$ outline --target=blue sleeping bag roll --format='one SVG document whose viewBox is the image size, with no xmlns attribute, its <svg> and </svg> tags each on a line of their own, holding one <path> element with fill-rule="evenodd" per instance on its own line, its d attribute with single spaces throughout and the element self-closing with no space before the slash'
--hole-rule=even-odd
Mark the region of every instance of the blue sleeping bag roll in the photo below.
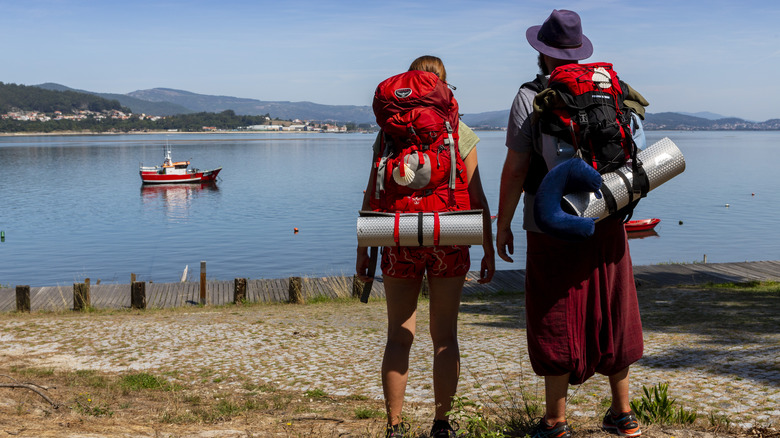
<svg viewBox="0 0 780 438">
<path fill-rule="evenodd" d="M 586 218 L 567 213 L 562 209 L 561 202 L 564 195 L 576 192 L 596 192 L 596 196 L 600 198 L 600 189 L 602 182 L 602 177 L 595 169 L 579 158 L 572 158 L 556 166 L 548 172 L 539 186 L 534 202 L 534 218 L 538 227 L 545 233 L 564 240 L 575 241 L 587 239 L 594 234 L 596 218 Z"/>
</svg>

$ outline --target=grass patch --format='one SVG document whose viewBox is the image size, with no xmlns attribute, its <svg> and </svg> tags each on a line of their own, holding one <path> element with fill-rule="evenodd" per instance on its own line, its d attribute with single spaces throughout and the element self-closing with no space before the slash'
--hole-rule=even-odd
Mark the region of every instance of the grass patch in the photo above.
<svg viewBox="0 0 780 438">
<path fill-rule="evenodd" d="M 83 415 L 97 417 L 109 417 L 113 416 L 113 410 L 111 410 L 106 402 L 100 402 L 93 400 L 93 396 L 86 394 L 79 394 L 74 401 L 73 409 Z"/>
<path fill-rule="evenodd" d="M 354 409 L 354 414 L 356 419 L 380 419 L 385 417 L 385 412 L 378 409 L 359 407 Z"/>
<path fill-rule="evenodd" d="M 681 406 L 675 407 L 675 400 L 668 397 L 668 384 L 658 384 L 649 389 L 643 385 L 643 391 L 644 395 L 640 398 L 634 399 L 630 403 L 632 409 L 641 423 L 650 424 L 654 424 L 671 425 L 676 424 L 689 425 L 694 423 L 698 416 L 696 410 L 686 410 Z"/>
<path fill-rule="evenodd" d="M 82 386 L 86 386 L 92 388 L 107 388 L 111 385 L 111 381 L 109 377 L 99 373 L 95 370 L 77 370 L 72 373 L 71 379 L 72 378 L 71 386 L 77 385 Z"/>
<path fill-rule="evenodd" d="M 312 399 L 319 398 L 323 398 L 327 397 L 327 394 L 321 389 L 317 388 L 315 389 L 311 389 L 304 392 L 304 395 L 308 398 Z"/>
<path fill-rule="evenodd" d="M 722 289 L 738 291 L 765 293 L 773 293 L 780 294 L 780 282 L 770 281 L 750 281 L 748 282 L 740 282 L 736 283 L 732 282 L 724 283 L 715 283 L 709 282 L 699 287 L 703 288 L 716 289 Z"/>
<path fill-rule="evenodd" d="M 31 378 L 52 377 L 55 373 L 54 368 L 50 368 L 22 367 L 13 366 L 9 369 L 13 372 L 19 374 L 24 377 Z"/>
<path fill-rule="evenodd" d="M 152 390 L 173 391 L 183 389 L 179 384 L 172 384 L 162 377 L 158 377 L 147 373 L 139 373 L 137 374 L 131 374 L 120 377 L 119 386 L 126 391 Z"/>
</svg>

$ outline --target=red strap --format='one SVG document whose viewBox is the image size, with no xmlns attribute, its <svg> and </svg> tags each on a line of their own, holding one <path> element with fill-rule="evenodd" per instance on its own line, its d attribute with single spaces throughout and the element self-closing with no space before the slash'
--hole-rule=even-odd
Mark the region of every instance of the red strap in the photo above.
<svg viewBox="0 0 780 438">
<path fill-rule="evenodd" d="M 438 212 L 434 212 L 434 246 L 439 246 L 440 230 L 440 221 L 439 214 Z"/>
<path fill-rule="evenodd" d="M 400 177 L 405 177 L 405 169 L 406 167 L 404 162 L 404 158 L 403 156 L 399 158 L 399 173 Z"/>
<path fill-rule="evenodd" d="M 626 143 L 627 134 L 625 129 L 623 125 L 619 125 L 620 129 L 621 139 L 621 146 L 623 146 L 625 159 L 627 160 L 631 159 L 631 156 L 629 148 L 625 147 Z M 628 134 L 629 135 L 631 135 L 630 130 Z"/>
<path fill-rule="evenodd" d="M 396 212 L 395 215 L 394 228 L 393 235 L 396 246 L 400 246 L 400 212 Z"/>
<path fill-rule="evenodd" d="M 425 159 L 424 161 L 425 154 L 422 152 L 418 151 L 418 161 L 420 166 L 424 165 Z"/>
</svg>

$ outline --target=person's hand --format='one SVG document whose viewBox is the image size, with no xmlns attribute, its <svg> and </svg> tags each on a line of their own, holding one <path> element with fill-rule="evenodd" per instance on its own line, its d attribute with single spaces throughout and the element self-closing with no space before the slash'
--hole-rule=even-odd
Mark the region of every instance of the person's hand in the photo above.
<svg viewBox="0 0 780 438">
<path fill-rule="evenodd" d="M 367 247 L 357 247 L 356 268 L 356 273 L 361 281 L 366 282 L 373 281 L 373 277 L 368 274 L 370 258 Z"/>
<path fill-rule="evenodd" d="M 508 262 L 513 263 L 513 259 L 508 254 L 513 254 L 514 250 L 513 241 L 513 234 L 510 227 L 505 229 L 498 229 L 496 236 L 496 242 L 497 252 L 500 258 Z"/>
<path fill-rule="evenodd" d="M 478 283 L 483 284 L 489 283 L 492 279 L 495 272 L 495 258 L 491 244 L 490 252 L 486 251 L 481 261 L 480 276 Z"/>
</svg>

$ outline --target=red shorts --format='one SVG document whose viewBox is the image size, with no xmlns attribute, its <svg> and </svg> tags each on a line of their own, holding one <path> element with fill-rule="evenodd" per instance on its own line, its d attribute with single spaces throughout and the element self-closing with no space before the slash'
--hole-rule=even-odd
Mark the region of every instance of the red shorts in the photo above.
<svg viewBox="0 0 780 438">
<path fill-rule="evenodd" d="M 416 278 L 422 278 L 427 269 L 428 277 L 456 277 L 466 275 L 470 268 L 469 246 L 439 246 L 435 247 L 383 247 L 382 252 L 381 268 L 384 276 L 409 279 Z"/>
</svg>

